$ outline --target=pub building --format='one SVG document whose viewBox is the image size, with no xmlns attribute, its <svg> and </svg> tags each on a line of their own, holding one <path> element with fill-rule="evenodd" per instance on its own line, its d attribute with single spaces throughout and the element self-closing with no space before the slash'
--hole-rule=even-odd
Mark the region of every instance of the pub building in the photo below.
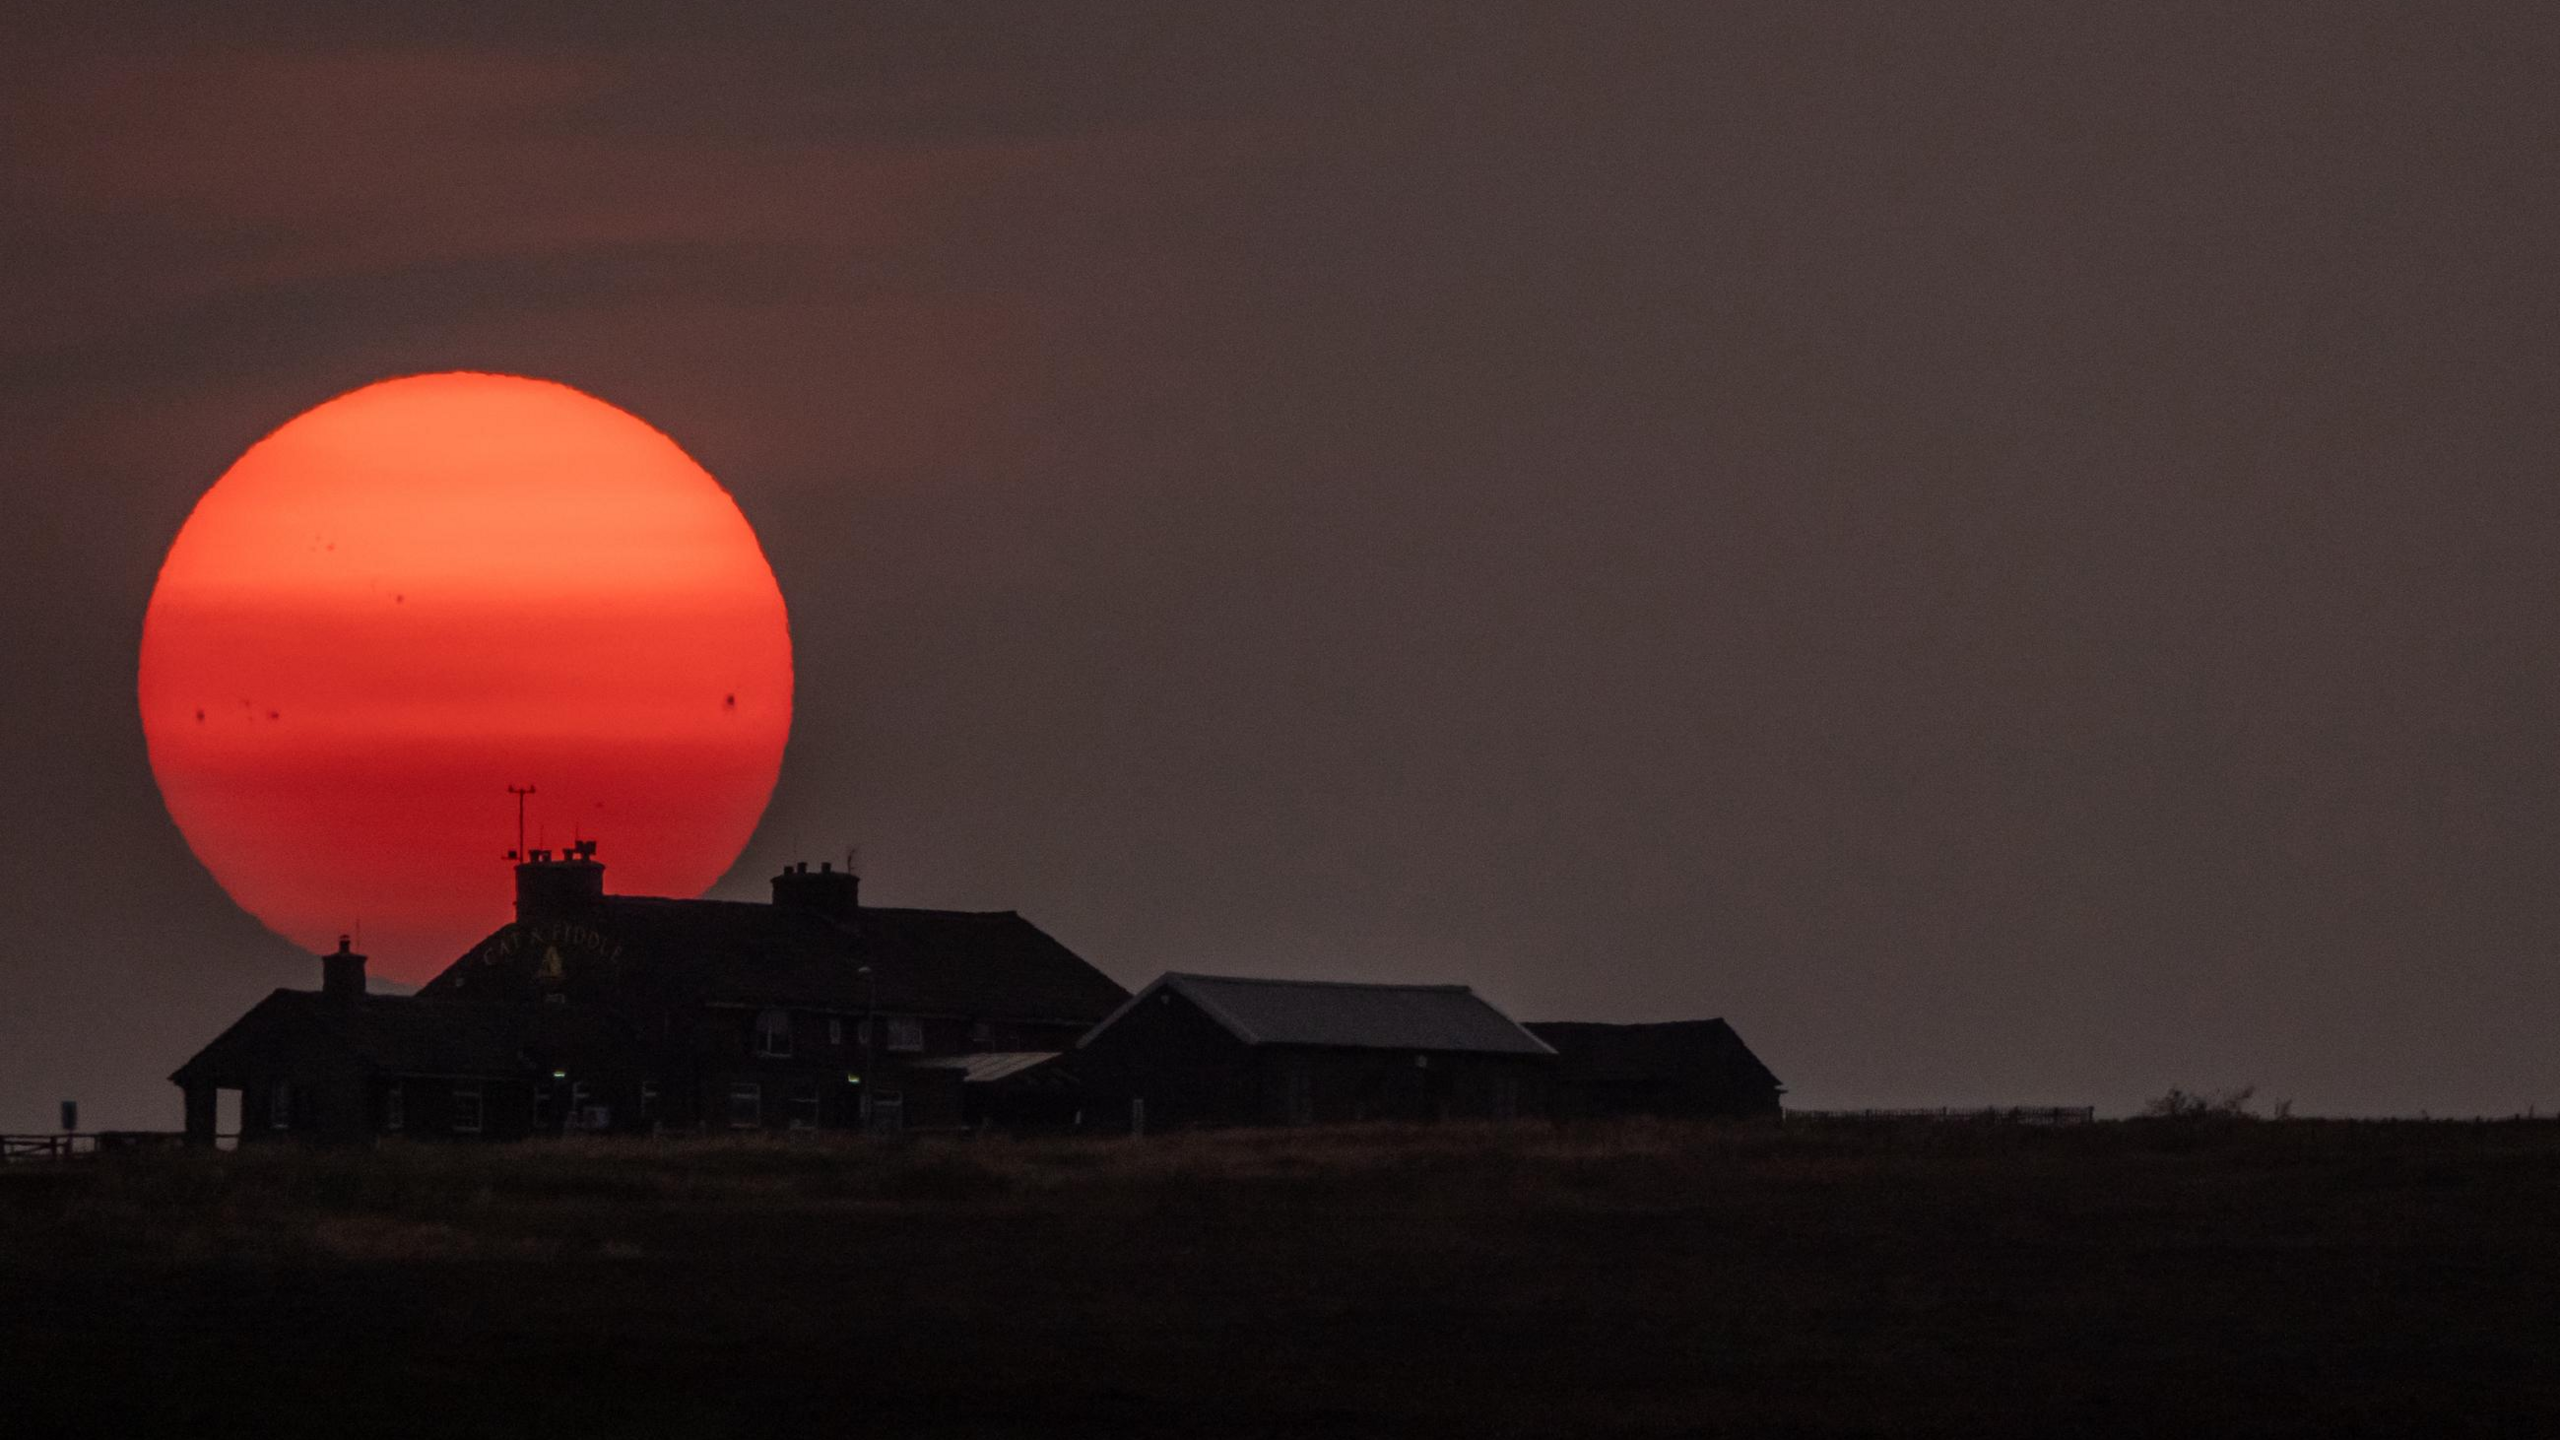
<svg viewBox="0 0 2560 1440">
<path fill-rule="evenodd" d="M 770 904 L 610 895 L 591 841 L 558 854 L 534 849 L 516 867 L 516 916 L 409 996 L 368 993 L 364 958 L 345 941 L 323 958 L 319 990 L 272 992 L 177 1071 L 190 1141 L 213 1142 L 221 1090 L 236 1091 L 242 1142 L 293 1138 L 353 1142 L 388 1136 L 506 1139 L 556 1134 L 788 1130 L 941 1130 L 1008 1119 L 1016 1108 L 1045 1119 L 1073 1116 L 1072 1087 L 1052 1060 L 1128 999 L 1128 991 L 1018 914 L 863 906 L 855 874 L 798 863 L 773 878 Z"/>
</svg>

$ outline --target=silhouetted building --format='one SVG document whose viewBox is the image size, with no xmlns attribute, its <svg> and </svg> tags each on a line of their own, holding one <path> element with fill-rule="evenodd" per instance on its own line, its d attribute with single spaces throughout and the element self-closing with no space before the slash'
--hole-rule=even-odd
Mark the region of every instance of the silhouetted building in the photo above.
<svg viewBox="0 0 2560 1440">
<path fill-rule="evenodd" d="M 220 1089 L 239 1090 L 242 1139 L 301 1137 L 353 1140 L 381 1134 L 499 1138 L 576 1131 L 947 1128 L 963 1124 L 973 1083 L 1030 1091 L 1020 1074 L 1060 1051 L 1126 1000 L 1129 992 L 1017 914 L 863 907 L 854 874 L 796 865 L 774 879 L 772 904 L 607 895 L 591 843 L 556 858 L 539 850 L 517 868 L 517 921 L 495 932 L 409 997 L 366 994 L 362 958 L 345 945 L 325 960 L 321 992 L 274 992 L 171 1076 L 184 1089 L 189 1137 L 212 1139 Z M 998 1053 L 1016 1063 L 974 1078 L 967 1058 Z"/>
<path fill-rule="evenodd" d="M 1611 1024 L 1576 1022 L 1532 1022 L 1525 1027 L 1557 1052 L 1553 1113 L 1560 1118 L 1651 1116 L 1702 1118 L 1776 1118 L 1783 1087 L 1723 1019 L 1650 1024 Z"/>
<path fill-rule="evenodd" d="M 1059 1051 L 977 1053 L 917 1060 L 919 1068 L 958 1070 L 963 1080 L 964 1122 L 972 1128 L 993 1128 L 1014 1131 L 1069 1129 L 1082 1123 L 1084 1104 L 1082 1085 Z"/>
<path fill-rule="evenodd" d="M 1086 1125 L 1116 1129 L 1255 1124 L 1300 1124 L 1373 1119 L 1511 1118 L 1544 1113 L 1548 1073 L 1555 1057 L 1549 1047 L 1464 986 L 1383 985 L 1258 979 L 1170 973 L 1149 985 L 1086 1035 L 1067 1062 L 1082 1085 Z"/>
</svg>

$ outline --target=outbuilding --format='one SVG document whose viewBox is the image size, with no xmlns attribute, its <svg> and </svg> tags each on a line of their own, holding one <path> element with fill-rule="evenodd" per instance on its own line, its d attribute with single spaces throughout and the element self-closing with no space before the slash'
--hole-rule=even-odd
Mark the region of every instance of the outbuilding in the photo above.
<svg viewBox="0 0 2560 1440">
<path fill-rule="evenodd" d="M 1378 1120 L 1505 1119 L 1543 1113 L 1553 1050 L 1466 986 L 1365 984 L 1168 973 L 1144 988 L 1079 1041 L 1069 1061 L 1079 1082 L 1088 1128 L 1148 1129 Z"/>
<path fill-rule="evenodd" d="M 253 1143 L 277 1138 L 356 1142 L 378 1133 L 444 1135 L 482 1139 L 518 1138 L 534 1128 L 544 1052 L 558 1046 L 569 1017 L 518 1007 L 446 1002 L 366 993 L 364 963 L 342 938 L 337 953 L 325 956 L 323 987 L 318 991 L 275 990 L 170 1077 L 185 1091 L 187 1134 L 201 1141 L 213 1137 L 217 1092 L 237 1091 L 240 1139 Z"/>
<path fill-rule="evenodd" d="M 1645 1116 L 1676 1118 L 1777 1118 L 1783 1086 L 1724 1019 L 1709 1019 L 1647 1024 L 1613 1024 L 1582 1022 L 1532 1022 L 1525 1027 L 1557 1052 L 1553 1109 L 1558 1118 L 1608 1118 Z"/>
</svg>

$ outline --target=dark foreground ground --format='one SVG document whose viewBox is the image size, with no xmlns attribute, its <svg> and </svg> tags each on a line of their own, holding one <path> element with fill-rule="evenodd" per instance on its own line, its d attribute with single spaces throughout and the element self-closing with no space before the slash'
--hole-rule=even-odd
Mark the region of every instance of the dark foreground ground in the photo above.
<svg viewBox="0 0 2560 1440">
<path fill-rule="evenodd" d="M 2560 1125 L 2192 1121 L 2041 1131 L 1961 1127 L 1354 1131 L 1114 1141 L 617 1145 L 122 1157 L 0 1172 L 0 1434 L 583 1437 L 841 1435 L 1492 1436 L 2560 1433 Z"/>
</svg>

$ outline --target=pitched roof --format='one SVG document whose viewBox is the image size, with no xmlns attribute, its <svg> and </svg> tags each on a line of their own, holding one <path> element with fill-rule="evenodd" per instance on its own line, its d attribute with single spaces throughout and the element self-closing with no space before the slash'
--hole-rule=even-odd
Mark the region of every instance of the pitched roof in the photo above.
<svg viewBox="0 0 2560 1440">
<path fill-rule="evenodd" d="M 862 907 L 849 922 L 802 905 L 607 896 L 589 923 L 616 947 L 617 982 L 652 992 L 660 1001 L 767 1003 L 857 1011 L 876 1003 L 884 1011 L 1091 1024 L 1127 999 L 1127 990 L 1014 911 L 978 912 Z M 507 927 L 430 982 L 420 993 L 433 997 L 491 992 L 474 982 L 474 960 L 515 927 Z"/>
<path fill-rule="evenodd" d="M 1779 1086 L 1778 1080 L 1722 1018 L 1688 1021 L 1629 1024 L 1586 1022 L 1530 1022 L 1524 1027 L 1551 1045 L 1561 1058 L 1565 1073 L 1597 1080 L 1647 1079 L 1704 1068 L 1737 1083 Z"/>
<path fill-rule="evenodd" d="M 989 1052 L 920 1059 L 907 1062 L 914 1068 L 956 1069 L 962 1071 L 964 1083 L 979 1084 L 994 1083 L 1036 1068 L 1058 1058 L 1062 1051 L 1039 1051 L 1035 1052 Z"/>
<path fill-rule="evenodd" d="M 1177 992 L 1245 1044 L 1543 1055 L 1554 1053 L 1543 1042 L 1463 985 L 1406 985 L 1248 978 L 1169 972 L 1096 1027 L 1096 1034 L 1159 989 Z"/>
<path fill-rule="evenodd" d="M 526 1053 L 541 1017 L 513 1007 L 427 1000 L 406 996 L 369 995 L 353 1005 L 331 1000 L 319 992 L 279 990 L 271 993 L 184 1065 L 172 1078 L 182 1080 L 195 1073 L 218 1078 L 243 1061 L 255 1068 L 281 1045 L 299 1045 L 315 1034 L 335 1042 L 350 1058 L 378 1072 L 427 1075 L 505 1077 L 526 1074 L 533 1066 Z"/>
</svg>

